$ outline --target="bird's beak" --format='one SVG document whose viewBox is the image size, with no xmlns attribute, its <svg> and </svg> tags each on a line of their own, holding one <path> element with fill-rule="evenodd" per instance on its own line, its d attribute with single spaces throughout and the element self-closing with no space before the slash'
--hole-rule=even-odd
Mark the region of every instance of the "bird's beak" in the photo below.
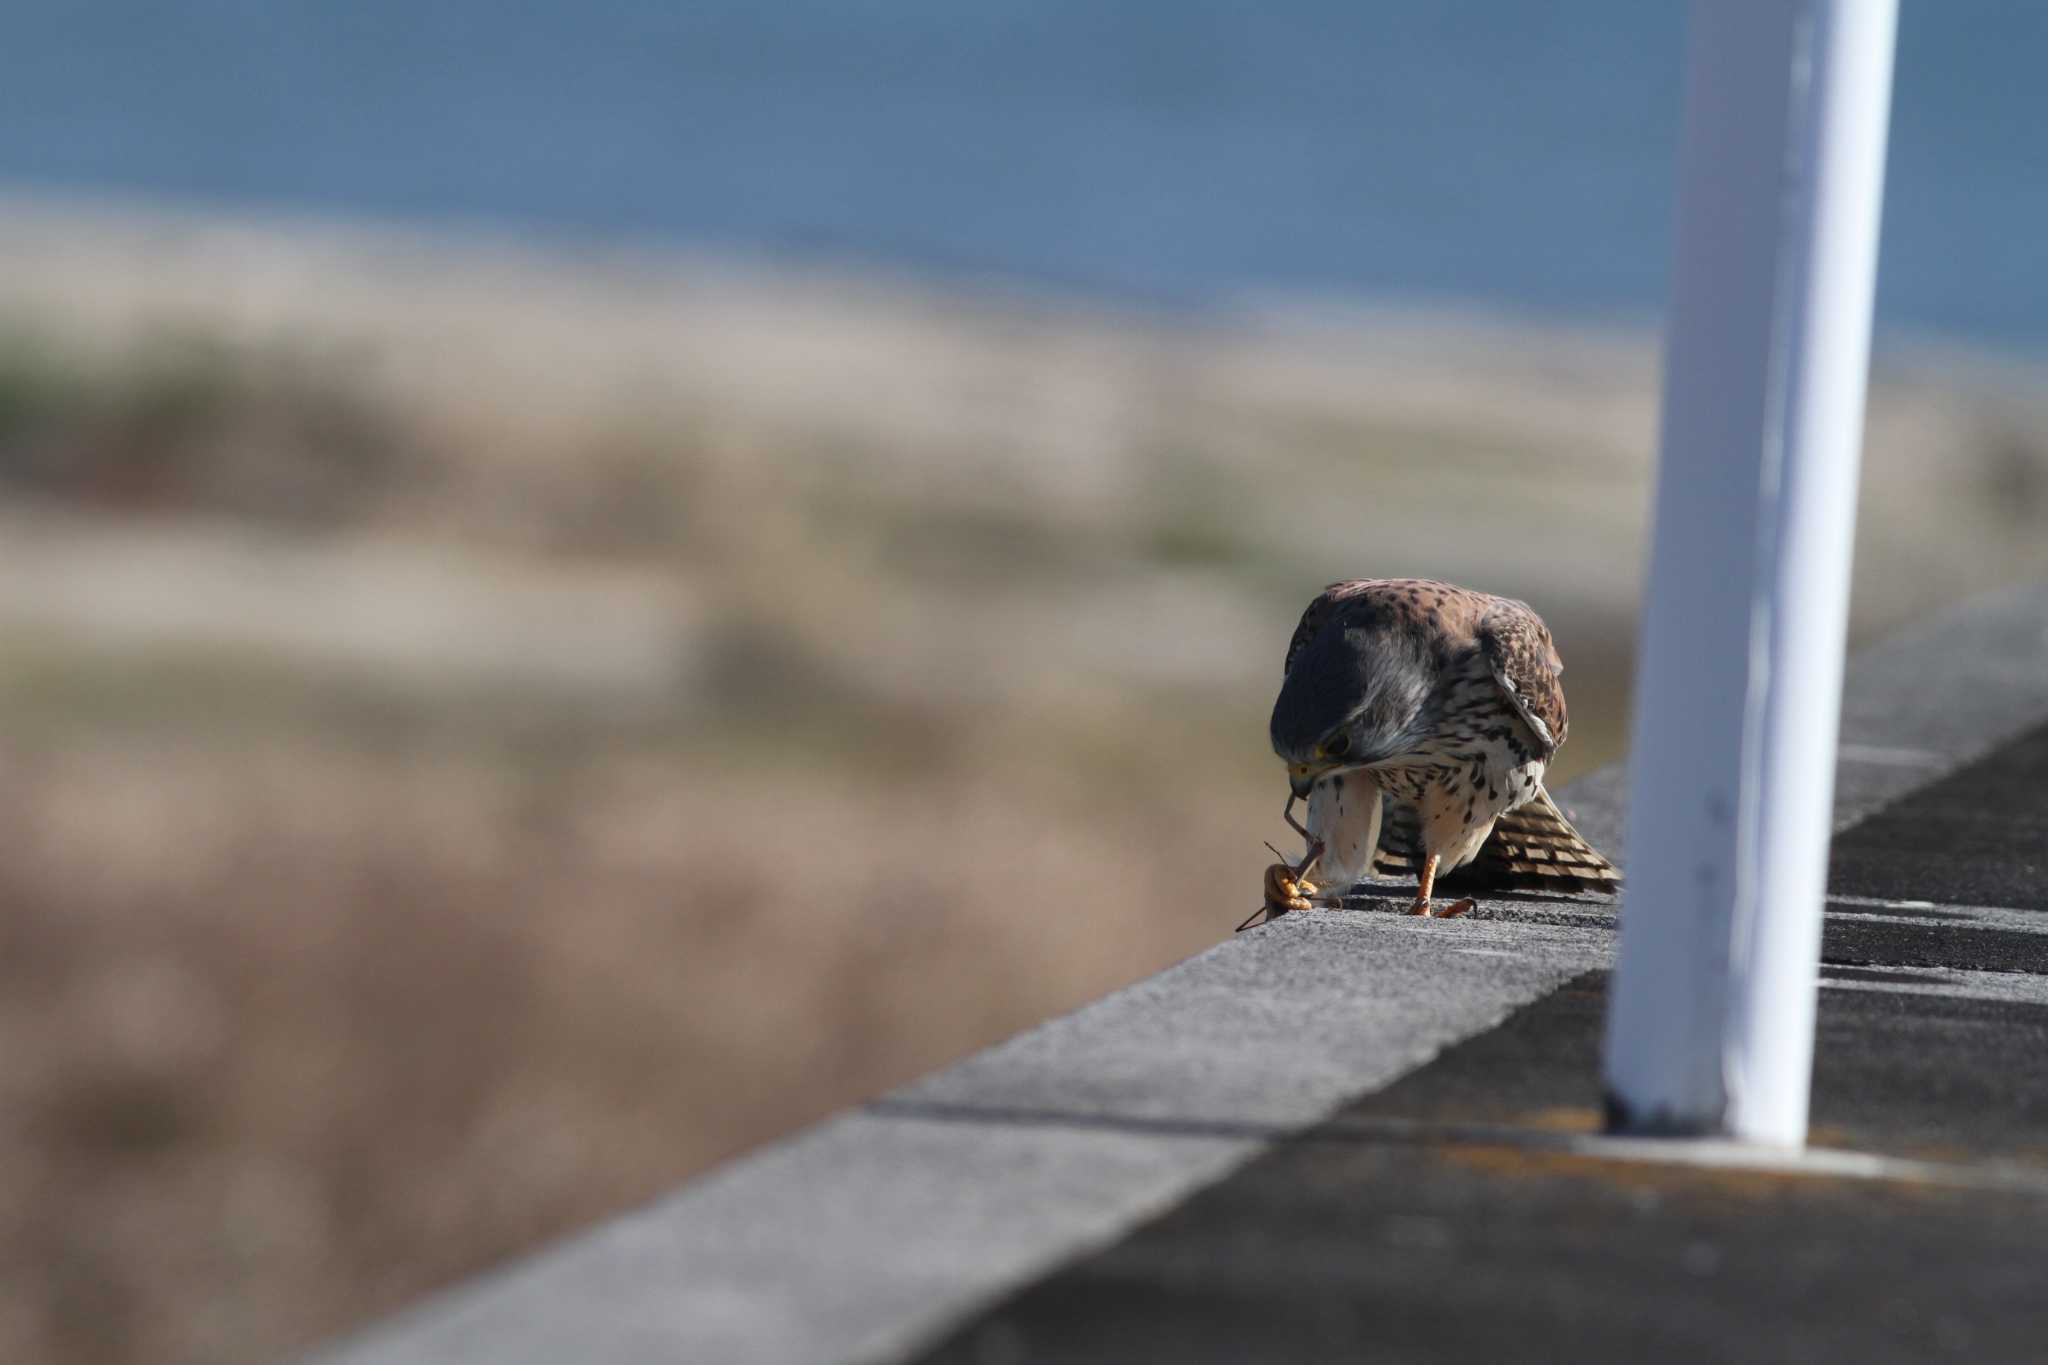
<svg viewBox="0 0 2048 1365">
<path fill-rule="evenodd" d="M 1318 775 L 1319 775 L 1309 764 L 1289 764 L 1289 778 L 1291 791 L 1296 798 L 1307 799 Z"/>
</svg>

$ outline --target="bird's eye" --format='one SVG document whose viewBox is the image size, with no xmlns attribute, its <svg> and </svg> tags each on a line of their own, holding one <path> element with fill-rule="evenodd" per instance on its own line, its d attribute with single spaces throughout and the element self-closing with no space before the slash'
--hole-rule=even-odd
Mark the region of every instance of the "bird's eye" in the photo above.
<svg viewBox="0 0 2048 1365">
<path fill-rule="evenodd" d="M 1351 744 L 1350 737 L 1345 734 L 1338 734 L 1325 742 L 1323 749 L 1324 755 L 1329 758 L 1342 758 L 1349 752 Z"/>
</svg>

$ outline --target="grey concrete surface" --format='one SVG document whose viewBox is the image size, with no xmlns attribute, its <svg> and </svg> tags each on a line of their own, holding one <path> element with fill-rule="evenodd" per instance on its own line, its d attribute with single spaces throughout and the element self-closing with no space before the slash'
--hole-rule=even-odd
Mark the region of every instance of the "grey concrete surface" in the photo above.
<svg viewBox="0 0 2048 1365">
<path fill-rule="evenodd" d="M 917 1359 L 1107 1361 L 1538 1360 L 1807 1361 L 2040 1360 L 2048 1324 L 2039 1249 L 2048 1234 L 2048 1018 L 2048 900 L 2020 907 L 1951 906 L 1864 894 L 1833 901 L 1824 941 L 1813 1094 L 1813 1153 L 1772 1155 L 1690 1143 L 1599 1138 L 1599 1060 L 1608 973 L 1595 969 L 1208 1187 L 1114 1244 L 1056 1271 L 964 1324 Z M 1860 822 L 1836 842 L 1832 881 L 1878 887 L 1909 875 L 1939 888 L 2025 890 L 2048 874 L 2048 722 Z"/>
<path fill-rule="evenodd" d="M 1177 1195 L 1239 1163 L 1260 1144 L 1251 1138 L 1137 1133 L 1043 1125 L 975 1124 L 858 1112 L 841 1116 L 695 1181 L 678 1194 L 408 1314 L 318 1359 L 328 1362 L 475 1362 L 493 1365 L 741 1365 L 886 1357 L 1045 1265 L 1049 1246 L 1077 1255 L 1167 1206 Z"/>
<path fill-rule="evenodd" d="M 1426 921 L 1350 910 L 1291 915 L 854 1111 L 720 1169 L 654 1206 L 439 1297 L 318 1357 L 325 1365 L 648 1360 L 784 1363 L 898 1360 L 965 1321 L 937 1358 L 1024 1360 L 1065 1342 L 1067 1308 L 1129 1291 L 1099 1322 L 1117 1326 L 1076 1358 L 1133 1358 L 1118 1343 L 1209 1358 L 1319 1359 L 1314 1331 L 1243 1335 L 1272 1316 L 1203 1273 L 1168 1295 L 1119 1279 L 1132 1264 L 1172 1281 L 1180 1250 L 1142 1247 L 1141 1225 L 1168 1226 L 1213 1195 L 1237 1208 L 1238 1170 L 1260 1170 L 1299 1146 L 1280 1137 L 1346 1133 L 1345 1124 L 1484 1122 L 1528 1131 L 1587 1130 L 1596 1122 L 1599 982 L 1613 950 L 1613 909 L 1602 902 L 1488 898 L 1468 920 Z M 2048 591 L 1982 601 L 1858 657 L 1849 674 L 1838 806 L 1844 826 L 1941 779 L 2048 714 Z M 1964 897 L 1968 905 L 1917 905 L 1838 861 L 1839 900 L 1828 926 L 1833 975 L 1822 1018 L 1882 1019 L 1903 1000 L 1948 1030 L 1945 1057 L 1997 1036 L 1973 1010 L 2048 1010 L 2031 998 L 1997 999 L 1996 970 L 2034 970 L 2048 937 L 2003 897 Z M 1343 1182 L 1370 1174 L 1377 1190 L 1414 1179 L 1425 1207 L 1388 1213 L 1393 1258 L 1406 1237 L 1466 1236 L 1456 1219 L 1483 1216 L 1485 1171 L 1432 1180 L 1430 1163 L 1377 1151 L 1312 1194 L 1344 1207 Z M 1588 837 L 1619 853 L 1621 774 L 1605 772 L 1558 795 Z M 1292 1235 L 1285 1219 L 1246 1224 L 1216 1263 L 1267 1286 L 1259 1261 Z M 1567 1179 L 1517 1205 L 1529 1219 L 1563 1218 L 1579 1188 Z M 1625 1314 L 1600 1347 L 1668 1344 Z M 1277 1260 L 1314 1282 L 1321 1243 L 1313 1236 Z M 1316 1323 L 1350 1308 L 1283 1295 L 1276 1302 Z M 1501 1234 L 1521 1255 L 1542 1256 L 1541 1223 Z M 1219 1328 L 1200 1295 L 1236 1301 L 1247 1315 Z M 1438 1321 L 1445 1343 L 1467 1340 L 1448 1297 Z M 1147 1336 L 1147 1309 L 1186 1315 Z M 2024 781 L 2022 763 L 1992 786 L 2005 793 Z M 1882 832 L 1869 848 L 1880 861 L 1895 840 Z M 1606 1228 L 1617 1249 L 1653 1252 Z M 1957 876 L 1955 887 L 2019 884 Z M 1392 1276 L 1386 1293 L 1410 1293 L 1414 1282 Z M 1030 1311 L 990 1310 L 1007 1294 Z M 1272 1347 L 1233 1356 L 1217 1343 Z M 1509 1311 L 1494 1346 L 1515 1340 Z M 1071 1274 L 1096 1276 L 1079 1300 Z M 1697 1321 L 1720 1322 L 1714 1298 Z M 1276 1214 L 1301 1203 L 1275 1195 Z"/>
<path fill-rule="evenodd" d="M 1401 915 L 1331 912 L 1291 916 L 699 1180 L 661 1203 L 443 1298 L 317 1358 L 326 1365 L 448 1361 L 496 1365 L 702 1361 L 732 1365 L 889 1359 L 1049 1265 L 1094 1249 L 1360 1093 L 1409 1070 L 1610 956 L 1613 936 L 1605 928 L 1505 922 L 1422 922 Z"/>
<path fill-rule="evenodd" d="M 2032 726 L 2048 707 L 2048 585 L 2029 585 L 1974 599 L 1856 654 L 1845 678 L 1841 735 L 1846 754 L 1837 771 L 1836 821 L 1838 830 Z"/>
<path fill-rule="evenodd" d="M 892 1095 L 876 1106 L 889 1112 L 939 1112 L 1158 1125 L 1233 1126 L 1277 1135 L 1322 1118 L 1338 1103 L 1424 1063 L 1447 1045 L 1497 1023 L 1514 1009 L 1612 956 L 1613 934 L 1603 926 L 1412 918 L 1403 914 L 1318 911 L 1286 916 L 1103 1000 L 990 1049 Z"/>
</svg>

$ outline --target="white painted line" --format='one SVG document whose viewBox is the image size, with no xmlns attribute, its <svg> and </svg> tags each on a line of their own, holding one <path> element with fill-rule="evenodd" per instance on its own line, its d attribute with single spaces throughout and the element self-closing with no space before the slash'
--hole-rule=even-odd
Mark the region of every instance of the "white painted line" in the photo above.
<svg viewBox="0 0 2048 1365">
<path fill-rule="evenodd" d="M 1916 899 L 1898 899 L 1868 896 L 1831 894 L 1828 901 L 1832 904 L 1868 906 L 1874 908 L 1976 915 L 2016 916 L 2048 926 L 2048 912 L 2015 907 L 1956 902 L 1940 902 Z"/>
<path fill-rule="evenodd" d="M 1864 992 L 1982 1000 L 2001 1003 L 2048 1005 L 2048 977 L 2025 972 L 1994 972 L 1925 967 L 1901 968 L 1859 965 L 1851 969 L 1859 973 L 1888 975 L 1897 972 L 1896 980 L 1878 980 L 1866 975 L 1853 979 L 1822 978 L 1822 990 Z"/>
<path fill-rule="evenodd" d="M 1864 744 L 1843 743 L 1838 746 L 1839 760 L 1885 766 L 1934 769 L 1948 767 L 1951 761 L 1944 755 L 1926 749 L 1881 746 Z"/>
</svg>

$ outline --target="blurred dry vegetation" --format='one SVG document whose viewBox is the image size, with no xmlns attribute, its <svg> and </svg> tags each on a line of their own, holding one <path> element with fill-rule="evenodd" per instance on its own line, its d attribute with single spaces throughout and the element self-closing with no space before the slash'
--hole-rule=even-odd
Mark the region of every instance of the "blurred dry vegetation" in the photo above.
<svg viewBox="0 0 2048 1365">
<path fill-rule="evenodd" d="M 269 223 L 123 217 L 12 204 L 0 221 L 0 1358 L 14 1363 L 266 1360 L 660 1190 L 694 1170 L 1217 941 L 1249 909 L 1283 793 L 1262 730 L 1293 615 L 1325 580 L 1368 573 L 1436 574 L 1529 598 L 1554 623 L 1568 664 L 1575 732 L 1565 776 L 1618 754 L 1654 424 L 1653 338 L 1413 313 L 1241 309 L 1194 317 L 766 266 Z M 1922 351 L 1890 353 L 1874 408 L 1858 574 L 1860 635 L 2047 566 L 2048 425 L 2026 368 Z"/>
</svg>

